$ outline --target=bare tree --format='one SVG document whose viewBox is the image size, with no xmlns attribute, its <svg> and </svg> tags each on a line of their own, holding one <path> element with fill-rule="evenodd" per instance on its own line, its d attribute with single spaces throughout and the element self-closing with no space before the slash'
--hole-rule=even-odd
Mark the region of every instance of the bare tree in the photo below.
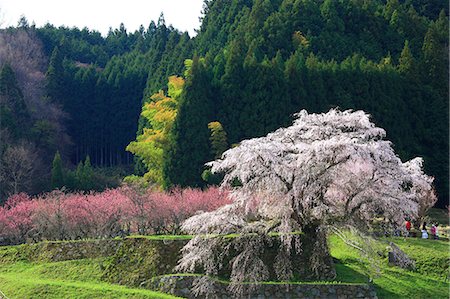
<svg viewBox="0 0 450 299">
<path fill-rule="evenodd" d="M 303 270 L 316 278 L 332 278 L 335 274 L 325 235 L 328 227 L 350 227 L 364 232 L 372 227 L 374 217 L 384 217 L 392 228 L 402 228 L 405 217 L 415 218 L 418 214 L 419 206 L 431 206 L 436 200 L 432 185 L 433 179 L 422 172 L 422 158 L 416 158 L 404 164 L 394 152 L 390 142 L 382 139 L 386 136 L 385 131 L 371 123 L 368 115 L 361 111 L 356 112 L 332 110 L 323 114 L 308 114 L 305 110 L 299 113 L 292 126 L 280 129 L 263 137 L 243 141 L 238 147 L 226 151 L 220 159 L 210 163 L 213 172 L 225 173 L 222 186 L 239 185 L 233 192 L 234 202 L 213 212 L 197 215 L 187 220 L 182 226 L 185 231 L 196 236 L 185 246 L 177 270 L 192 272 L 202 270 L 205 274 L 215 276 L 230 265 L 230 289 L 238 294 L 243 290 L 242 283 L 262 281 L 275 278 L 285 281 L 291 279 L 296 271 Z M 201 278 L 194 289 L 199 293 L 211 291 L 211 287 Z M 239 234 L 236 238 L 210 237 L 225 234 Z M 301 265 L 295 264 L 295 254 L 302 256 Z M 269 247 L 276 251 L 270 258 Z"/>
<path fill-rule="evenodd" d="M 2 186 L 4 186 L 8 193 L 12 194 L 16 194 L 22 191 L 26 191 L 31 186 L 33 179 L 33 175 L 36 169 L 36 165 L 39 161 L 36 150 L 31 145 L 21 144 L 22 145 L 11 146 L 6 149 L 2 157 L 0 165 L 0 182 Z"/>
<path fill-rule="evenodd" d="M 52 127 L 56 134 L 60 151 L 64 151 L 64 146 L 70 145 L 70 139 L 65 130 L 63 123 L 67 116 L 57 104 L 49 102 L 45 100 L 45 74 L 48 64 L 47 56 L 45 56 L 42 43 L 36 34 L 34 29 L 14 29 L 0 30 L 0 67 L 5 64 L 10 65 L 14 72 L 19 86 L 24 96 L 24 100 L 33 120 L 46 120 Z"/>
</svg>

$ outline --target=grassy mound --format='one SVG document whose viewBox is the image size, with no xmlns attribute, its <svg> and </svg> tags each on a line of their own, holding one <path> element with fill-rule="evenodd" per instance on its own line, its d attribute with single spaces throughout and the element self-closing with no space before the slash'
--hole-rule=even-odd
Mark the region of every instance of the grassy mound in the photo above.
<svg viewBox="0 0 450 299">
<path fill-rule="evenodd" d="M 10 298 L 175 298 L 171 296 L 136 287 L 143 286 L 154 277 L 171 273 L 176 263 L 180 249 L 189 237 L 183 236 L 162 237 L 157 235 L 119 240 L 64 242 L 51 242 L 29 245 L 0 247 L 0 290 Z M 379 258 L 379 268 L 373 280 L 379 298 L 448 298 L 450 285 L 448 278 L 450 258 L 448 242 L 407 238 L 390 238 L 377 243 L 384 257 Z M 331 282 L 308 282 L 312 283 L 333 283 L 344 284 L 367 283 L 369 279 L 367 274 L 371 268 L 366 260 L 361 258 L 357 250 L 348 246 L 336 236 L 330 236 L 329 241 L 336 268 L 337 278 Z M 416 261 L 416 271 L 409 271 L 388 265 L 386 246 L 391 240 Z"/>
</svg>

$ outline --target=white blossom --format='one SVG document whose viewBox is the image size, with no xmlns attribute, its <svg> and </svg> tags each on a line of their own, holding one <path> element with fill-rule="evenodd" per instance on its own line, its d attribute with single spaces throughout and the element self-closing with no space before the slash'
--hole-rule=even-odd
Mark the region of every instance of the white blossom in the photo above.
<svg viewBox="0 0 450 299">
<path fill-rule="evenodd" d="M 242 186 L 235 188 L 233 192 L 234 202 L 215 211 L 195 216 L 184 222 L 183 229 L 188 233 L 197 235 L 238 233 L 240 237 L 225 242 L 219 238 L 195 238 L 186 245 L 178 269 L 192 272 L 196 266 L 202 267 L 206 274 L 218 274 L 210 260 L 223 265 L 225 253 L 220 257 L 221 246 L 233 246 L 237 255 L 232 262 L 231 281 L 236 283 L 259 280 L 267 278 L 267 267 L 260 257 L 261 248 L 267 241 L 267 233 L 277 232 L 281 240 L 275 262 L 275 271 L 279 278 L 284 280 L 292 276 L 292 270 L 288 266 L 289 252 L 295 247 L 296 252 L 302 249 L 299 239 L 293 232 L 302 232 L 308 227 L 317 227 L 317 232 L 327 226 L 351 226 L 361 230 L 370 228 L 375 217 L 384 217 L 393 226 L 402 227 L 405 217 L 416 218 L 420 209 L 429 207 L 437 200 L 432 186 L 433 178 L 423 173 L 421 157 L 403 163 L 395 153 L 390 142 L 385 140 L 386 132 L 372 123 L 368 115 L 362 111 L 344 111 L 334 110 L 321 114 L 309 114 L 304 110 L 297 114 L 292 126 L 281 128 L 264 137 L 241 141 L 239 146 L 225 152 L 219 160 L 208 163 L 214 173 L 224 173 L 223 186 L 229 186 L 238 179 Z M 259 238 L 246 238 L 255 233 Z M 317 265 L 320 265 L 320 256 L 316 256 Z M 245 247 L 239 245 L 243 240 L 247 242 Z"/>
</svg>

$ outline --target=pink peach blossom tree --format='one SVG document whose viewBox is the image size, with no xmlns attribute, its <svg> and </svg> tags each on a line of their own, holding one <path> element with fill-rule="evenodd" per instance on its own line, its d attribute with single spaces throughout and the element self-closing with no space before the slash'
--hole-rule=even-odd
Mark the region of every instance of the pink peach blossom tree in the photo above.
<svg viewBox="0 0 450 299">
<path fill-rule="evenodd" d="M 22 243 L 28 240 L 32 241 L 51 240 L 67 240 L 91 238 L 109 238 L 134 234 L 175 234 L 180 232 L 181 223 L 188 218 L 200 212 L 211 211 L 231 202 L 227 190 L 214 187 L 205 190 L 193 189 L 176 189 L 169 192 L 163 192 L 155 190 L 140 190 L 129 187 L 123 187 L 98 193 L 94 192 L 85 194 L 81 193 L 65 193 L 59 189 L 33 198 L 23 193 L 11 196 L 0 210 L 0 245 Z"/>
</svg>

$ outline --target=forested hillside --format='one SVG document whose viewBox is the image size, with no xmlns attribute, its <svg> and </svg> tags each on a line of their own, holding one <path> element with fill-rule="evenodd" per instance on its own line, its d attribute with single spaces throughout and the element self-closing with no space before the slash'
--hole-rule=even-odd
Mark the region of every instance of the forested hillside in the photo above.
<svg viewBox="0 0 450 299">
<path fill-rule="evenodd" d="M 292 114 L 304 108 L 311 112 L 323 112 L 337 106 L 343 109 L 362 109 L 372 114 L 375 123 L 385 128 L 397 151 L 404 160 L 418 155 L 425 157 L 427 171 L 436 177 L 436 187 L 443 203 L 448 199 L 448 12 L 445 2 L 435 1 L 306 1 L 285 0 L 281 1 L 230 1 L 208 1 L 205 8 L 206 14 L 196 41 L 197 53 L 205 58 L 196 69 L 192 68 L 183 94 L 174 127 L 173 140 L 164 160 L 165 180 L 168 185 L 203 185 L 200 176 L 203 162 L 213 158 L 204 140 L 209 133 L 206 123 L 219 120 L 227 134 L 230 145 L 243 139 L 263 135 L 281 126 L 289 124 Z"/>
<path fill-rule="evenodd" d="M 66 126 L 74 143 L 70 160 L 75 164 L 89 155 L 93 164 L 99 166 L 112 166 L 120 164 L 130 164 L 133 160 L 130 154 L 125 152 L 125 148 L 136 135 L 143 96 L 155 92 L 164 85 L 169 75 L 182 72 L 184 60 L 191 55 L 191 39 L 187 33 L 181 33 L 166 24 L 162 15 L 157 24 L 151 22 L 148 28 L 141 27 L 139 31 L 128 33 L 123 24 L 119 29 L 110 31 L 105 39 L 97 32 L 92 32 L 86 29 L 80 30 L 76 29 L 55 28 L 50 25 L 36 30 L 43 41 L 47 54 L 51 56 L 47 75 L 47 92 L 51 101 L 60 104 L 70 116 Z"/>
<path fill-rule="evenodd" d="M 43 50 L 42 44 L 34 31 L 26 31 L 18 28 L 0 32 L 0 159 L 0 202 L 8 195 L 23 191 L 32 193 L 41 192 L 46 185 L 53 155 L 57 149 L 66 152 L 69 146 L 69 137 L 66 133 L 64 123 L 66 115 L 59 106 L 45 101 L 45 75 L 47 64 L 47 59 Z"/>
<path fill-rule="evenodd" d="M 176 185 L 202 187 L 212 181 L 203 164 L 217 157 L 227 148 L 247 138 L 262 136 L 280 127 L 290 125 L 292 114 L 304 109 L 313 112 L 324 112 L 334 107 L 342 109 L 362 109 L 371 114 L 377 126 L 383 127 L 403 160 L 423 155 L 427 173 L 436 177 L 435 184 L 442 206 L 448 202 L 448 122 L 448 2 L 438 0 L 313 0 L 206 0 L 201 25 L 196 38 L 166 25 L 163 17 L 133 33 L 127 32 L 125 26 L 110 31 L 106 37 L 88 29 L 55 27 L 49 24 L 41 28 L 35 28 L 22 19 L 18 26 L 0 32 L 4 42 L 0 43 L 2 135 L 12 136 L 1 146 L 2 162 L 8 159 L 8 148 L 16 147 L 26 141 L 41 151 L 42 166 L 32 166 L 49 176 L 51 161 L 56 151 L 60 151 L 66 166 L 73 166 L 89 157 L 94 166 L 99 167 L 135 164 L 135 175 L 143 175 L 146 182 L 169 188 Z M 30 93 L 21 77 L 20 59 L 1 54 L 11 48 L 12 40 L 24 35 L 29 36 L 39 48 L 42 57 L 35 68 L 40 74 L 36 90 Z M 31 103 L 39 103 L 48 109 L 32 108 Z M 31 191 L 23 185 L 17 191 Z M 3 185 L 9 183 L 10 179 L 2 178 Z M 42 191 L 51 186 L 43 184 Z M 135 176 L 128 180 L 140 180 Z"/>
</svg>

